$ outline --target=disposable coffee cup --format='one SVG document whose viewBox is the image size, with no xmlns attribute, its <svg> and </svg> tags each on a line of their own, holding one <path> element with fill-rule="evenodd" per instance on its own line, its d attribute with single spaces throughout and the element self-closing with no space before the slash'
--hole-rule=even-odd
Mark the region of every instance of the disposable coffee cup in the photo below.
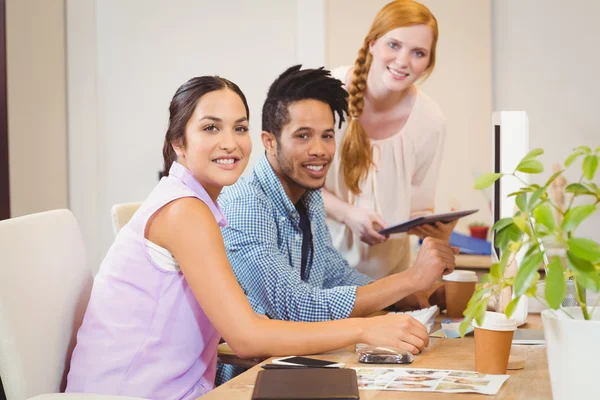
<svg viewBox="0 0 600 400">
<path fill-rule="evenodd" d="M 508 318 L 503 313 L 491 312 L 486 312 L 481 327 L 473 320 L 475 340 L 475 371 L 489 374 L 506 374 L 514 331 L 518 328 L 514 319 Z"/>
<path fill-rule="evenodd" d="M 453 318 L 461 318 L 466 307 L 475 290 L 476 284 L 478 279 L 474 271 L 455 270 L 454 272 L 443 277 L 445 284 L 445 292 L 447 312 L 447 316 Z"/>
</svg>

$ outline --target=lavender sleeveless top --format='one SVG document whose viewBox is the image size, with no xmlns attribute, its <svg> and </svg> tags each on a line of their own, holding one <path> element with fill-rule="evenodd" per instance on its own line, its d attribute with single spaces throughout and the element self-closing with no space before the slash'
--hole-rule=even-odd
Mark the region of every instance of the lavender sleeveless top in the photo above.
<svg viewBox="0 0 600 400">
<path fill-rule="evenodd" d="M 66 391 L 124 395 L 154 399 L 194 399 L 213 389 L 216 365 L 217 347 L 220 336 L 197 302 L 181 271 L 167 271 L 152 261 L 144 241 L 144 231 L 148 220 L 158 209 L 178 198 L 195 197 L 207 204 L 220 226 L 225 226 L 227 222 L 218 205 L 214 203 L 201 185 L 186 168 L 174 162 L 168 176 L 162 179 L 127 225 L 122 228 L 108 252 L 95 279 L 90 301 L 84 319 L 77 336 L 77 344 L 73 353 Z"/>
</svg>

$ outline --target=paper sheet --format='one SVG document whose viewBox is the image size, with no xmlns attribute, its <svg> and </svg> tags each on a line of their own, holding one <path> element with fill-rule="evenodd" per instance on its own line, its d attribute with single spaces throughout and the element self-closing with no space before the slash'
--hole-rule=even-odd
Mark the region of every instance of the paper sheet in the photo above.
<svg viewBox="0 0 600 400">
<path fill-rule="evenodd" d="M 428 369 L 408 368 L 364 368 L 354 368 L 357 373 L 359 390 L 389 390 L 450 393 L 477 393 L 489 395 L 495 395 L 509 376 L 505 375 L 491 375 L 470 371 Z"/>
</svg>

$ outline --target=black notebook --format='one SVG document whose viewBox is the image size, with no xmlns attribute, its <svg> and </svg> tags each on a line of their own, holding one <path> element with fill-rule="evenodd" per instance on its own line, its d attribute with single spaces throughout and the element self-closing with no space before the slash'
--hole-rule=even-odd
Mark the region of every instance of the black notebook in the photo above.
<svg viewBox="0 0 600 400">
<path fill-rule="evenodd" d="M 329 399 L 334 400 L 355 400 L 359 399 L 356 371 L 352 369 L 336 368 L 302 368 L 300 369 L 271 369 L 259 371 L 251 400 L 323 400 Z"/>
</svg>

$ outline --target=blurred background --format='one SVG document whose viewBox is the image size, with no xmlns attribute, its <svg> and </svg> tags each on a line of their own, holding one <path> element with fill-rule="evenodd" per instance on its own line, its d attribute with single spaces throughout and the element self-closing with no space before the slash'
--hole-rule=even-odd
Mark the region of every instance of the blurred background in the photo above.
<svg viewBox="0 0 600 400">
<path fill-rule="evenodd" d="M 254 147 L 247 173 L 263 151 L 259 140 L 262 103 L 269 85 L 286 67 L 299 63 L 309 67 L 325 66 L 331 68 L 352 63 L 377 11 L 389 1 L 370 0 L 0 0 L 5 12 L 2 20 L 6 43 L 4 57 L 6 84 L 2 88 L 7 102 L 0 132 L 0 219 L 58 208 L 71 208 L 81 225 L 92 270 L 96 271 L 113 238 L 109 211 L 113 204 L 143 200 L 156 183 L 162 166 L 162 148 L 170 100 L 177 87 L 193 76 L 217 74 L 236 82 L 246 94 L 251 108 L 251 129 Z M 530 148 L 543 147 L 547 152 L 540 158 L 546 166 L 563 162 L 574 146 L 600 146 L 600 124 L 597 117 L 600 57 L 594 49 L 600 33 L 600 3 L 593 0 L 422 0 L 438 18 L 440 33 L 436 70 L 421 88 L 441 106 L 449 124 L 436 202 L 437 210 L 480 208 L 480 212 L 459 224 L 459 231 L 475 220 L 490 223 L 492 218 L 484 195 L 472 188 L 475 174 L 492 170 L 492 111 L 525 110 L 529 115 Z M 592 228 L 600 222 L 598 216 L 580 229 L 581 235 L 600 240 L 600 233 Z M 538 179 L 541 183 L 553 172 L 549 167 Z M 566 176 L 569 182 L 579 178 L 574 173 Z"/>
</svg>

